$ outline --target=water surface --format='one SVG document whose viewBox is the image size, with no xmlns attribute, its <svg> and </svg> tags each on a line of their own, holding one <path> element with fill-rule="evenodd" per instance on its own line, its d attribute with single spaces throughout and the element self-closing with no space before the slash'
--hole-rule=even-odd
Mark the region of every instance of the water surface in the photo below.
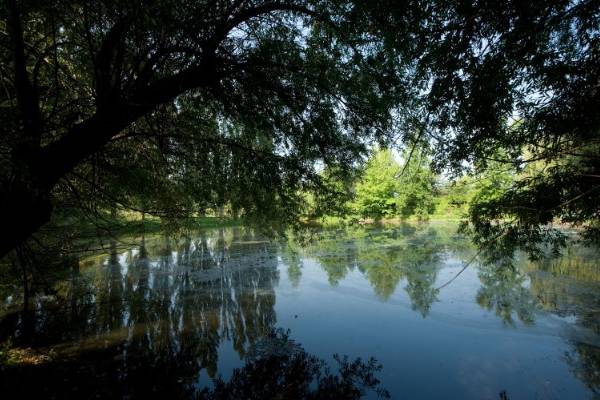
<svg viewBox="0 0 600 400">
<path fill-rule="evenodd" d="M 66 393 L 135 396 L 162 389 L 188 395 L 213 385 L 213 377 L 231 378 L 233 369 L 242 367 L 249 355 L 265 349 L 274 329 L 287 330 L 290 340 L 335 369 L 334 354 L 377 359 L 384 368 L 376 374 L 392 398 L 429 399 L 451 398 L 472 399 L 499 399 L 502 391 L 511 399 L 597 399 L 600 392 L 600 267 L 596 251 L 572 246 L 563 257 L 534 263 L 517 254 L 512 268 L 482 263 L 476 250 L 449 225 L 428 225 L 325 230 L 307 240 L 269 241 L 251 231 L 238 228 L 217 229 L 175 239 L 156 235 L 114 241 L 103 253 L 82 257 L 54 286 L 56 293 L 35 298 L 35 314 L 16 312 L 17 295 L 7 293 L 3 299 L 2 339 L 50 356 L 20 373 L 23 380 L 43 369 L 46 376 L 56 370 L 63 381 L 45 379 L 45 392 L 62 399 Z M 19 391 L 21 382 L 4 382 L 4 388 Z M 85 371 L 70 378 L 63 371 Z M 95 376 L 95 383 L 85 381 L 85 377 Z M 366 397 L 377 397 L 375 392 L 365 392 Z"/>
</svg>

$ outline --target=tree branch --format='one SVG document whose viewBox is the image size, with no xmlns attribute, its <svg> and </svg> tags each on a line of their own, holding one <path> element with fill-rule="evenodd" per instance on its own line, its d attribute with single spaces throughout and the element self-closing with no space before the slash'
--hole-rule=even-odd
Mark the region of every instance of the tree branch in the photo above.
<svg viewBox="0 0 600 400">
<path fill-rule="evenodd" d="M 20 111 L 25 133 L 22 145 L 24 145 L 26 152 L 39 148 L 41 133 L 41 120 L 38 97 L 35 89 L 29 79 L 26 67 L 25 47 L 21 22 L 20 10 L 16 0 L 7 0 L 7 20 L 8 30 L 13 46 L 15 85 L 18 106 Z"/>
</svg>

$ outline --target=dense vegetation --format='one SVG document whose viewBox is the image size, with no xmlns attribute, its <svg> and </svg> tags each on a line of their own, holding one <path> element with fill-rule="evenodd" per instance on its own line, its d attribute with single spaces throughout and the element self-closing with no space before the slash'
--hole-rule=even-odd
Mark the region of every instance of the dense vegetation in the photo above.
<svg viewBox="0 0 600 400">
<path fill-rule="evenodd" d="M 600 155 L 598 146 L 600 95 L 600 6 L 595 0 L 490 3 L 485 1 L 294 0 L 254 1 L 32 1 L 4 0 L 2 6 L 0 45 L 0 208 L 7 237 L 0 242 L 0 255 L 40 242 L 40 228 L 59 225 L 66 217 L 95 224 L 126 210 L 171 221 L 212 212 L 280 226 L 300 220 L 307 195 L 317 201 L 315 215 L 343 213 L 349 200 L 352 213 L 367 218 L 426 216 L 435 209 L 436 176 L 447 178 L 448 204 L 468 204 L 470 224 L 476 243 L 501 242 L 501 248 L 522 247 L 532 252 L 544 241 L 560 247 L 565 238 L 549 224 L 557 221 L 585 226 L 585 238 L 598 241 Z M 400 171 L 387 151 L 366 160 L 376 147 L 397 149 L 405 162 Z M 493 176 L 476 191 L 468 189 L 474 177 Z M 496 171 L 514 169 L 509 181 Z"/>
<path fill-rule="evenodd" d="M 514 181 L 521 179 L 526 172 L 520 172 L 510 165 L 499 163 L 489 163 L 485 170 L 453 179 L 438 173 L 432 168 L 430 157 L 424 149 L 414 150 L 410 158 L 407 153 L 397 154 L 388 149 L 375 149 L 364 165 L 353 178 L 341 179 L 329 170 L 324 170 L 322 174 L 323 182 L 328 188 L 328 196 L 313 196 L 308 192 L 306 199 L 305 218 L 327 223 L 344 221 L 417 220 L 422 221 L 430 219 L 443 220 L 464 220 L 468 218 L 469 212 L 484 202 L 498 199 L 510 188 Z"/>
</svg>

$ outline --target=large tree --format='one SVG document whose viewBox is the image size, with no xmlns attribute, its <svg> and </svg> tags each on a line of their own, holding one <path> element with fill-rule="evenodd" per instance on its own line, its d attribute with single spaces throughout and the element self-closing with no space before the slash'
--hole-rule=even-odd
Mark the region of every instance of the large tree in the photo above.
<svg viewBox="0 0 600 400">
<path fill-rule="evenodd" d="M 407 86 L 402 84 L 395 50 L 384 46 L 374 20 L 352 1 L 200 1 L 30 1 L 3 0 L 3 31 L 0 35 L 1 78 L 0 117 L 2 121 L 0 202 L 4 231 L 10 233 L 0 244 L 0 256 L 16 246 L 49 220 L 54 205 L 70 193 L 71 197 L 104 198 L 116 203 L 158 212 L 175 209 L 185 212 L 206 206 L 205 202 L 227 203 L 251 215 L 275 209 L 277 204 L 291 203 L 296 189 L 318 181 L 314 163 L 337 164 L 349 167 L 367 150 L 365 144 L 377 137 L 384 141 L 392 122 L 390 110 L 407 97 Z M 154 205 L 128 199 L 135 192 L 147 192 Z M 177 203 L 177 190 L 197 201 Z"/>
<path fill-rule="evenodd" d="M 390 218 L 398 215 L 398 198 L 400 190 L 400 183 L 398 179 L 402 168 L 395 159 L 391 150 L 387 149 L 382 149 L 374 152 L 366 165 L 362 178 L 356 184 L 356 197 L 354 203 L 355 211 L 362 217 L 373 218 L 377 220 L 386 217 Z"/>
</svg>

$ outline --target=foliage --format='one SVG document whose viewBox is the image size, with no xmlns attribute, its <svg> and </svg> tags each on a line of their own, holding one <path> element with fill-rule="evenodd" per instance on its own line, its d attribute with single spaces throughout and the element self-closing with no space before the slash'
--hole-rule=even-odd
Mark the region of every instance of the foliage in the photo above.
<svg viewBox="0 0 600 400">
<path fill-rule="evenodd" d="M 401 168 L 395 160 L 391 150 L 383 149 L 375 152 L 368 161 L 363 175 L 356 185 L 356 197 L 354 201 L 354 208 L 361 217 L 380 219 L 384 217 L 391 217 L 397 215 L 397 200 L 400 188 L 398 178 Z"/>
<path fill-rule="evenodd" d="M 8 33 L 0 36 L 2 66 L 0 165 L 0 209 L 31 208 L 32 212 L 17 217 L 7 213 L 5 223 L 16 233 L 2 245 L 2 256 L 49 220 L 52 209 L 75 205 L 95 217 L 99 209 L 132 209 L 170 219 L 228 208 L 233 215 L 255 222 L 286 223 L 297 221 L 302 204 L 301 190 L 322 190 L 317 164 L 352 170 L 373 141 L 388 142 L 393 124 L 391 110 L 410 102 L 411 86 L 405 85 L 395 49 L 377 44 L 384 33 L 375 28 L 379 22 L 354 2 L 292 0 L 288 2 L 176 1 L 125 2 L 119 1 L 36 3 L 11 0 L 3 3 L 3 28 Z"/>
<path fill-rule="evenodd" d="M 520 171 L 518 177 L 501 193 L 490 185 L 471 208 L 470 223 L 479 241 L 488 243 L 501 235 L 509 243 L 531 250 L 541 243 L 561 246 L 561 236 L 549 225 L 556 221 L 583 226 L 587 240 L 598 241 L 600 148 L 598 144 L 600 96 L 600 8 L 595 0 L 521 2 L 477 2 L 361 0 L 215 1 L 66 1 L 34 2 L 10 0 L 4 1 L 0 45 L 0 209 L 11 236 L 0 244 L 2 257 L 50 220 L 54 209 L 78 207 L 93 219 L 116 209 L 130 209 L 175 221 L 194 215 L 227 213 L 245 220 L 272 224 L 274 228 L 297 221 L 303 212 L 306 192 L 314 192 L 320 217 L 330 205 L 337 214 L 345 210 L 330 194 L 344 192 L 321 168 L 351 177 L 374 145 L 389 146 L 400 141 L 407 147 L 424 144 L 435 172 L 478 174 L 498 163 Z M 390 215 L 429 215 L 433 202 L 427 190 L 431 178 L 417 161 L 413 189 L 405 193 L 388 179 L 398 166 L 372 163 L 369 167 L 386 171 L 379 184 L 371 171 L 357 190 L 359 214 L 377 219 Z"/>
<path fill-rule="evenodd" d="M 435 186 L 437 177 L 430 167 L 431 161 L 427 155 L 426 151 L 422 148 L 417 149 L 414 147 L 409 151 L 405 151 L 403 155 L 404 163 L 399 179 L 399 193 L 397 202 L 399 214 L 404 218 L 414 215 L 420 220 L 424 220 L 435 211 L 435 205 L 434 198 L 436 190 Z"/>
<path fill-rule="evenodd" d="M 473 208 L 470 219 L 479 238 L 487 243 L 502 235 L 508 243 L 531 251 L 536 244 L 545 243 L 560 246 L 561 239 L 555 230 L 544 226 L 557 221 L 585 226 L 590 240 L 597 238 L 599 155 L 598 138 L 600 119 L 595 111 L 600 105 L 598 85 L 600 74 L 600 8 L 596 1 L 543 1 L 525 5 L 513 1 L 495 5 L 487 3 L 476 4 L 436 2 L 431 4 L 421 26 L 428 32 L 438 31 L 424 36 L 426 50 L 419 62 L 423 74 L 424 102 L 428 111 L 425 131 L 436 152 L 434 158 L 439 168 L 449 167 L 455 171 L 473 168 L 481 170 L 496 162 L 526 171 L 506 191 L 493 198 L 481 199 L 481 204 Z M 536 163 L 538 168 L 527 171 L 526 167 Z"/>
<path fill-rule="evenodd" d="M 376 220 L 398 217 L 405 219 L 411 216 L 415 216 L 420 220 L 426 219 L 435 209 L 435 201 L 434 203 L 436 176 L 430 167 L 430 161 L 423 149 L 403 153 L 404 164 L 401 166 L 397 161 L 392 151 L 388 149 L 379 149 L 374 151 L 368 160 L 364 170 L 355 181 L 354 189 L 347 189 L 347 193 L 355 193 L 351 205 L 351 209 L 354 214 L 363 218 L 372 218 Z"/>
<path fill-rule="evenodd" d="M 307 192 L 307 196 L 312 196 L 309 201 L 309 210 L 306 215 L 311 219 L 327 217 L 344 217 L 351 213 L 352 209 L 352 201 L 355 195 L 355 183 L 357 178 L 356 173 L 348 171 L 344 168 L 329 166 L 324 169 L 320 175 L 319 190 Z"/>
</svg>

